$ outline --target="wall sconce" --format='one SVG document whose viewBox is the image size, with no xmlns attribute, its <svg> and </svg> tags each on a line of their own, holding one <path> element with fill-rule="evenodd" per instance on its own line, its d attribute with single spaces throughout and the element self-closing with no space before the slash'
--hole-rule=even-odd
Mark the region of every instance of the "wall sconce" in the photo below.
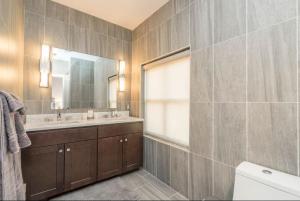
<svg viewBox="0 0 300 201">
<path fill-rule="evenodd" d="M 120 92 L 124 92 L 126 87 L 126 85 L 125 80 L 126 82 L 125 75 L 126 65 L 125 61 L 120 61 L 119 66 L 119 90 Z"/>
<path fill-rule="evenodd" d="M 49 87 L 49 82 L 50 64 L 50 46 L 43 44 L 42 47 L 40 62 L 40 87 L 47 88 Z"/>
</svg>

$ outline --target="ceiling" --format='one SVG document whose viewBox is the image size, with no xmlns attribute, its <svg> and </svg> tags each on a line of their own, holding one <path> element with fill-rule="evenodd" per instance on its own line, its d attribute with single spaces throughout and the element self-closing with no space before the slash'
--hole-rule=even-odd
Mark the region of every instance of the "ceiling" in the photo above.
<svg viewBox="0 0 300 201">
<path fill-rule="evenodd" d="M 168 2 L 168 0 L 51 0 L 56 2 L 75 9 L 92 15 L 105 20 L 116 24 L 129 29 L 132 30 L 134 29 L 146 19 L 152 15 L 158 9 Z"/>
</svg>

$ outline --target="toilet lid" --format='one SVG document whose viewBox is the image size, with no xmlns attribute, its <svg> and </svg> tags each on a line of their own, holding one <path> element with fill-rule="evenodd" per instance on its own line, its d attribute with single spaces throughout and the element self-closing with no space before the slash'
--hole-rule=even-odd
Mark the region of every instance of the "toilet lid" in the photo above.
<svg viewBox="0 0 300 201">
<path fill-rule="evenodd" d="M 243 162 L 236 170 L 236 174 L 238 174 L 253 180 L 258 181 L 264 184 L 283 191 L 293 194 L 299 197 L 300 197 L 300 177 L 295 176 L 291 175 L 278 171 L 268 168 L 254 164 L 247 162 Z"/>
</svg>

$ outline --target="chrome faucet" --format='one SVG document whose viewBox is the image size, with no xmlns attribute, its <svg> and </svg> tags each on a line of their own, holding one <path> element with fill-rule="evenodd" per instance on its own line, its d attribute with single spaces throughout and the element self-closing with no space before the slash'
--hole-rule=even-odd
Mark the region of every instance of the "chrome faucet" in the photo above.
<svg viewBox="0 0 300 201">
<path fill-rule="evenodd" d="M 118 115 L 117 110 L 111 109 L 110 112 L 110 116 L 111 118 L 118 117 Z"/>
<path fill-rule="evenodd" d="M 57 110 L 57 121 L 61 121 L 62 119 L 62 115 L 60 110 Z"/>
</svg>

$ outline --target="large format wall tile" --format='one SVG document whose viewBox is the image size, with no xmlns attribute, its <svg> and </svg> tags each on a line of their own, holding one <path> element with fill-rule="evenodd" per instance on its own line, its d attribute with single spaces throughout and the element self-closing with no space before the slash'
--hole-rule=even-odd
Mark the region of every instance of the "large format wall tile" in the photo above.
<svg viewBox="0 0 300 201">
<path fill-rule="evenodd" d="M 148 55 L 147 57 L 148 53 L 148 41 L 146 35 L 142 37 L 137 40 L 137 54 L 136 54 L 138 58 L 135 57 L 135 60 L 136 58 L 139 62 L 138 65 L 140 65 L 145 62 L 147 61 Z"/>
<path fill-rule="evenodd" d="M 133 41 L 134 41 L 146 34 L 148 31 L 149 20 L 146 20 L 138 26 L 133 32 L 132 37 Z"/>
<path fill-rule="evenodd" d="M 108 53 L 107 54 L 108 48 L 108 37 L 105 35 L 100 34 L 96 32 L 90 32 L 89 48 L 89 54 L 91 54 L 97 56 L 103 57 L 107 57 Z"/>
<path fill-rule="evenodd" d="M 88 52 L 88 34 L 86 29 L 77 27 L 75 26 L 71 26 L 70 29 L 70 30 L 69 49 L 73 51 L 77 51 L 78 52 L 84 53 Z"/>
<path fill-rule="evenodd" d="M 107 57 L 109 58 L 118 60 L 122 59 L 123 55 L 123 41 L 119 39 L 109 36 L 108 35 L 108 40 Z"/>
<path fill-rule="evenodd" d="M 71 26 L 77 26 L 79 28 L 89 28 L 92 20 L 92 16 L 89 15 L 80 11 L 70 8 L 69 11 L 69 22 Z"/>
<path fill-rule="evenodd" d="M 0 3 L 0 21 L 1 25 L 0 30 L 0 79 L 0 90 L 4 90 L 12 93 L 20 97 L 24 96 L 23 95 L 23 77 L 22 73 L 23 69 L 23 61 L 24 51 L 23 47 L 24 41 L 24 15 L 23 0 L 2 0 Z"/>
<path fill-rule="evenodd" d="M 123 48 L 122 55 L 122 59 L 128 62 L 126 64 L 126 69 L 125 71 L 126 75 L 128 74 L 129 79 L 130 78 L 131 70 L 132 67 L 131 66 L 132 60 L 131 62 L 132 52 L 132 43 L 129 41 L 127 41 L 123 40 L 122 43 Z M 130 79 L 129 80 L 130 82 Z"/>
<path fill-rule="evenodd" d="M 167 184 L 170 184 L 170 146 L 162 143 L 157 142 L 157 177 L 162 181 Z"/>
<path fill-rule="evenodd" d="M 33 56 L 36 58 L 40 58 L 41 46 L 42 41 L 43 43 L 44 37 L 44 19 L 43 17 L 36 14 L 30 13 L 25 11 L 25 17 L 24 46 L 24 55 L 27 56 Z"/>
<path fill-rule="evenodd" d="M 26 10 L 32 12 L 37 13 L 35 14 L 43 15 L 45 14 L 46 0 L 24 0 L 24 5 Z"/>
<path fill-rule="evenodd" d="M 248 100 L 252 102 L 263 102 L 267 101 L 272 102 L 297 102 L 297 41 L 296 20 L 291 21 L 275 26 L 262 31 L 251 33 L 248 38 Z"/>
<path fill-rule="evenodd" d="M 159 29 L 155 29 L 151 31 L 147 34 L 147 55 L 148 53 L 147 59 L 150 60 L 154 59 L 155 58 L 159 57 Z"/>
<path fill-rule="evenodd" d="M 60 21 L 61 21 L 66 24 L 69 24 L 69 8 L 61 4 L 59 4 L 49 0 L 47 0 L 46 3 L 46 17 L 49 18 L 54 19 Z"/>
<path fill-rule="evenodd" d="M 64 49 L 68 49 L 69 30 L 69 26 L 66 24 L 60 21 L 54 20 L 50 18 L 46 18 L 45 23 L 45 43 L 47 44 L 51 44 L 52 47 L 60 48 Z"/>
<path fill-rule="evenodd" d="M 191 103 L 190 120 L 190 152 L 199 154 L 200 155 L 212 159 L 212 143 L 213 139 L 212 126 L 212 104 L 208 103 Z"/>
<path fill-rule="evenodd" d="M 216 162 L 214 162 L 214 196 L 218 198 L 218 199 L 227 200 L 232 200 L 233 198 L 234 185 L 235 175 L 235 169 L 224 165 L 220 163 Z"/>
<path fill-rule="evenodd" d="M 191 82 L 190 88 L 191 86 L 191 91 L 190 96 L 191 102 L 210 102 L 212 101 L 213 79 L 213 53 L 212 48 L 207 48 L 209 49 L 205 49 L 198 51 L 192 52 L 191 63 L 191 74 L 190 78 Z"/>
<path fill-rule="evenodd" d="M 246 31 L 246 0 L 230 0 L 230 4 L 227 0 L 214 0 L 214 31 L 214 43 L 216 43 L 244 34 Z"/>
<path fill-rule="evenodd" d="M 169 20 L 164 23 L 160 25 L 159 30 L 159 46 L 160 50 L 159 51 L 159 55 L 165 55 L 171 52 L 171 20 Z"/>
<path fill-rule="evenodd" d="M 131 42 L 132 40 L 132 31 L 128 29 L 122 28 L 122 40 L 129 41 Z"/>
<path fill-rule="evenodd" d="M 39 88 L 40 75 L 39 68 L 39 60 L 33 57 L 27 56 L 25 56 L 24 59 L 24 67 L 23 71 L 24 79 L 24 87 L 23 96 L 24 100 L 40 100 L 41 98 L 41 94 Z"/>
<path fill-rule="evenodd" d="M 144 138 L 144 168 L 149 172 L 154 175 L 156 175 L 157 163 L 157 142 L 149 138 L 145 137 Z"/>
<path fill-rule="evenodd" d="M 121 27 L 115 24 L 110 23 L 108 26 L 108 35 L 115 38 L 120 39 L 122 39 L 122 31 Z"/>
<path fill-rule="evenodd" d="M 8 30 L 7 29 L 8 24 L 9 26 L 10 16 L 9 17 L 10 10 L 6 8 L 10 7 L 9 6 L 10 0 L 3 0 L 5 1 L 1 1 L 0 8 L 0 22 L 2 25 L 0 29 L 2 33 L 1 34 L 1 35 L 5 35 L 3 33 L 4 29 Z M 5 42 L 2 42 L 2 45 L 4 45 L 3 43 Z"/>
<path fill-rule="evenodd" d="M 24 101 L 26 112 L 26 114 L 30 115 L 37 114 L 41 114 L 42 108 L 42 101 Z"/>
<path fill-rule="evenodd" d="M 148 23 L 147 28 L 150 30 L 156 29 L 159 25 L 168 20 L 174 15 L 173 5 L 172 1 L 169 1 L 164 5 L 157 11 L 148 19 Z"/>
<path fill-rule="evenodd" d="M 214 53 L 214 58 L 215 60 L 214 65 L 215 85 L 215 102 L 246 102 L 246 37 L 242 36 L 219 44 L 215 46 Z"/>
<path fill-rule="evenodd" d="M 172 18 L 171 35 L 171 40 L 172 40 L 171 44 L 171 48 L 173 51 L 190 46 L 190 39 L 189 41 L 190 36 L 190 32 L 189 13 L 189 7 L 183 11 L 176 15 Z"/>
<path fill-rule="evenodd" d="M 253 103 L 249 105 L 248 127 L 249 155 L 249 161 L 275 169 L 296 175 L 298 170 L 297 163 L 297 108 L 296 104 L 282 103 L 276 103 L 272 104 L 266 103 Z"/>
<path fill-rule="evenodd" d="M 188 153 L 177 148 L 173 147 L 171 147 L 171 151 L 170 152 L 171 156 L 170 163 L 171 170 L 170 177 L 170 185 L 176 190 L 182 194 L 187 197 L 188 195 Z"/>
<path fill-rule="evenodd" d="M 92 17 L 92 19 L 90 21 L 89 29 L 94 32 L 96 32 L 100 34 L 102 34 L 106 36 L 108 35 L 108 25 L 109 23 L 101 19 L 94 17 Z"/>
<path fill-rule="evenodd" d="M 191 47 L 192 51 L 199 49 L 205 48 L 211 46 L 213 42 L 213 1 L 211 0 L 197 0 L 191 5 L 190 10 L 190 30 L 190 39 Z"/>
<path fill-rule="evenodd" d="M 288 20 L 294 17 L 296 17 L 297 11 L 296 4 L 297 6 L 297 0 L 248 0 L 248 7 L 247 5 L 248 10 L 247 14 L 248 26 L 248 30 L 249 32 L 262 28 L 283 22 Z"/>
<path fill-rule="evenodd" d="M 212 160 L 209 160 L 198 156 L 193 154 L 190 154 L 189 169 L 189 199 L 194 200 L 202 200 L 205 198 L 212 196 Z"/>
<path fill-rule="evenodd" d="M 190 5 L 190 0 L 171 0 L 172 2 L 174 11 L 172 11 L 176 14 L 177 14 L 186 8 Z"/>
<path fill-rule="evenodd" d="M 234 103 L 221 104 L 215 103 L 214 128 L 214 159 L 223 163 L 233 166 L 237 166 L 241 162 L 246 159 L 246 104 Z"/>
</svg>

